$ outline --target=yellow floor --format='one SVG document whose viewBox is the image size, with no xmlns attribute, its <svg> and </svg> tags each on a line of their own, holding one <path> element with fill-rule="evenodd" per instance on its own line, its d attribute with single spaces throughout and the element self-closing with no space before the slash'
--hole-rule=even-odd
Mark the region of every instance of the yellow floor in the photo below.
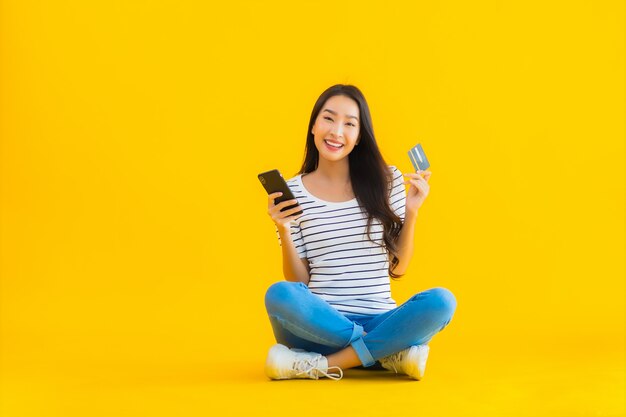
<svg viewBox="0 0 626 417">
<path fill-rule="evenodd" d="M 227 414 L 259 416 L 289 415 L 298 416 L 318 416 L 329 412 L 333 415 L 396 416 L 564 416 L 624 416 L 624 357 L 622 353 L 585 356 L 584 348 L 558 354 L 541 355 L 542 349 L 535 349 L 535 353 L 506 356 L 482 355 L 475 351 L 463 356 L 448 348 L 444 353 L 432 343 L 425 378 L 420 382 L 385 371 L 346 370 L 343 380 L 301 380 L 271 381 L 266 378 L 262 368 L 264 356 L 260 349 L 246 363 L 226 357 L 215 363 L 145 363 L 141 365 L 115 363 L 105 364 L 86 363 L 45 365 L 32 363 L 30 367 L 25 362 L 20 372 L 10 371 L 4 372 L 2 383 L 2 417 L 33 416 L 206 416 Z"/>
</svg>

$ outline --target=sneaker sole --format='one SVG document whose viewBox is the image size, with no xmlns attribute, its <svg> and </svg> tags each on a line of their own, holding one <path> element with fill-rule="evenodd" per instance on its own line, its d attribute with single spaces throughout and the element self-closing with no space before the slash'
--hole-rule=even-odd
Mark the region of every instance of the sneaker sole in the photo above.
<svg viewBox="0 0 626 417">
<path fill-rule="evenodd" d="M 429 352 L 429 345 L 417 345 L 411 347 L 408 353 L 407 363 L 405 371 L 408 376 L 412 378 L 420 381 L 423 377 Z"/>
</svg>

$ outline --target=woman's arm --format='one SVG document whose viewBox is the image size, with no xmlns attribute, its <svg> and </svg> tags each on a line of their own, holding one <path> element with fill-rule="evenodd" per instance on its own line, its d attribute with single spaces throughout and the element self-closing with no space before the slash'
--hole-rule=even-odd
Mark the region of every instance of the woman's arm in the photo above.
<svg viewBox="0 0 626 417">
<path fill-rule="evenodd" d="M 293 242 L 289 228 L 288 227 L 284 229 L 279 229 L 279 233 L 281 242 L 283 261 L 283 273 L 286 280 L 294 282 L 302 282 L 306 285 L 308 285 L 310 278 L 308 263 L 306 259 L 299 258 L 297 251 Z"/>
<path fill-rule="evenodd" d="M 307 287 L 310 280 L 308 259 L 300 258 L 298 252 L 292 239 L 291 230 L 291 222 L 302 216 L 303 210 L 298 206 L 282 211 L 289 204 L 297 203 L 297 199 L 283 201 L 275 205 L 275 198 L 280 196 L 283 192 L 275 192 L 268 195 L 268 213 L 275 224 L 277 232 L 279 236 L 279 242 L 282 248 L 283 262 L 283 273 L 286 280 L 294 282 L 303 282 Z M 298 241 L 302 239 L 300 235 Z M 296 234 L 301 235 L 301 233 Z"/>
<path fill-rule="evenodd" d="M 430 187 L 428 183 L 431 176 L 431 171 L 420 171 L 413 173 L 407 173 L 402 175 L 411 178 L 403 183 L 410 183 L 411 184 L 407 192 L 405 207 L 405 222 L 399 237 L 399 263 L 391 271 L 401 276 L 407 269 L 413 254 L 413 246 L 415 223 L 418 215 L 418 211 L 429 193 Z"/>
<path fill-rule="evenodd" d="M 405 221 L 398 240 L 398 247 L 399 255 L 398 253 L 399 262 L 391 271 L 399 275 L 405 274 L 413 255 L 413 247 L 415 224 L 417 217 L 417 212 L 413 213 L 407 210 Z"/>
</svg>

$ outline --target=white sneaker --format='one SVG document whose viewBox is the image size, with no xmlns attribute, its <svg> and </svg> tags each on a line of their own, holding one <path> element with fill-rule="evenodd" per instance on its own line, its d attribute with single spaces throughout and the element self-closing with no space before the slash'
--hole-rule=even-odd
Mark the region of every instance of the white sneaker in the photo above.
<svg viewBox="0 0 626 417">
<path fill-rule="evenodd" d="M 340 374 L 328 373 L 329 370 L 327 358 L 318 353 L 304 351 L 300 349 L 291 349 L 281 344 L 277 344 L 270 348 L 266 362 L 265 369 L 266 375 L 272 379 L 287 379 L 300 378 L 319 379 L 321 375 L 336 380 L 340 380 L 343 376 L 343 371 L 338 367 L 330 367 L 338 370 Z"/>
<path fill-rule="evenodd" d="M 412 378 L 418 380 L 422 379 L 424 374 L 429 351 L 429 346 L 424 344 L 422 345 L 415 345 L 396 353 L 380 359 L 381 365 L 386 369 L 395 371 L 397 373 L 402 373 L 406 374 Z"/>
</svg>

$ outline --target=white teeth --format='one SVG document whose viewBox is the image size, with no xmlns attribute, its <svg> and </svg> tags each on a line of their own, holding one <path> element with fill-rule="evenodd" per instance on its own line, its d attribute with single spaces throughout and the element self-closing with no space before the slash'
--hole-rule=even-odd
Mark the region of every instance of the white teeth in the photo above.
<svg viewBox="0 0 626 417">
<path fill-rule="evenodd" d="M 328 144 L 333 147 L 338 148 L 342 147 L 343 145 L 340 144 L 338 145 L 328 141 L 324 141 Z"/>
</svg>

